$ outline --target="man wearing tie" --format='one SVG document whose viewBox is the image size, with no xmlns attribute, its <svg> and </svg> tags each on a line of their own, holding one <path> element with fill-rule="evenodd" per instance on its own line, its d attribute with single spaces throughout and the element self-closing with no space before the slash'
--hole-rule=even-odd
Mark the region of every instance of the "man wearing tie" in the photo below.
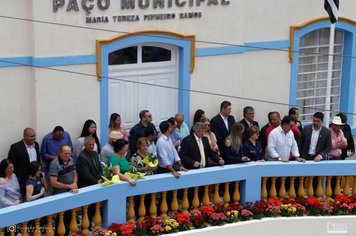
<svg viewBox="0 0 356 236">
<path fill-rule="evenodd" d="M 14 166 L 14 171 L 18 179 L 22 196 L 25 200 L 26 186 L 26 181 L 29 176 L 29 168 L 30 162 L 36 161 L 41 164 L 40 158 L 39 145 L 36 141 L 36 135 L 35 131 L 31 128 L 26 128 L 23 132 L 23 139 L 18 142 L 11 145 L 8 155 L 8 159 L 11 160 Z"/>
<path fill-rule="evenodd" d="M 254 120 L 255 115 L 255 111 L 253 107 L 249 106 L 246 106 L 243 110 L 243 114 L 244 118 L 239 122 L 244 125 L 244 131 L 242 135 L 242 141 L 243 143 L 248 140 L 248 136 L 247 132 L 248 128 L 254 126 L 259 127 L 259 123 Z"/>
<path fill-rule="evenodd" d="M 232 126 L 235 122 L 234 116 L 230 115 L 232 109 L 231 107 L 231 103 L 228 101 L 223 101 L 220 106 L 220 113 L 213 118 L 212 119 L 210 123 L 211 123 L 211 130 L 215 135 L 217 139 L 217 143 L 221 154 L 225 161 L 225 140 L 226 138 L 229 134 Z"/>
<path fill-rule="evenodd" d="M 181 144 L 180 157 L 184 166 L 188 169 L 194 169 L 203 168 L 209 166 L 208 160 L 210 159 L 220 165 L 224 165 L 224 160 L 216 153 L 211 150 L 208 139 L 202 135 L 205 129 L 205 124 L 201 122 L 196 122 L 193 127 L 193 133 L 188 136 L 184 138 Z"/>
</svg>

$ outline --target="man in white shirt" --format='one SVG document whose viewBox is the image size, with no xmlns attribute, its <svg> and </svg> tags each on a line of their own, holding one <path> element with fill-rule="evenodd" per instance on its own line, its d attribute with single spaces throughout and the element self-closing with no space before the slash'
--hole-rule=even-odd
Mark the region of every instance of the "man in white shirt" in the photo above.
<svg viewBox="0 0 356 236">
<path fill-rule="evenodd" d="M 313 116 L 312 125 L 309 125 L 303 128 L 299 142 L 299 146 L 300 156 L 308 160 L 313 160 L 317 162 L 321 160 L 326 159 L 326 155 L 330 152 L 331 148 L 331 137 L 329 129 L 322 125 L 324 116 L 322 112 L 316 112 Z"/>
<path fill-rule="evenodd" d="M 31 128 L 26 128 L 23 132 L 23 139 L 18 142 L 11 145 L 8 155 L 8 159 L 12 161 L 15 169 L 14 171 L 18 179 L 20 185 L 21 193 L 25 200 L 26 188 L 26 181 L 29 176 L 29 166 L 31 162 L 36 161 L 41 164 L 40 156 L 39 145 L 36 141 L 36 135 L 35 131 Z"/>
<path fill-rule="evenodd" d="M 291 155 L 298 161 L 306 161 L 302 158 L 300 158 L 298 147 L 294 137 L 294 135 L 291 129 L 294 124 L 293 118 L 289 116 L 285 116 L 282 120 L 281 125 L 273 130 L 271 132 L 268 137 L 268 161 L 279 161 L 288 162 Z"/>
</svg>

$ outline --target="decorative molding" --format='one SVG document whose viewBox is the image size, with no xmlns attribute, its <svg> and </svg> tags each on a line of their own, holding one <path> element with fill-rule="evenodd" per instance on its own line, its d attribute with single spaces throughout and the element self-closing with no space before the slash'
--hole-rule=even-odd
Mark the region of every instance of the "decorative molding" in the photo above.
<svg viewBox="0 0 356 236">
<path fill-rule="evenodd" d="M 97 74 L 98 80 L 101 80 L 101 47 L 103 46 L 122 39 L 135 36 L 148 36 L 157 37 L 157 35 L 161 35 L 161 37 L 173 37 L 181 39 L 188 40 L 191 42 L 190 58 L 191 60 L 190 68 L 190 72 L 191 74 L 194 70 L 195 66 L 195 35 L 185 35 L 173 32 L 166 31 L 152 30 L 148 30 L 144 31 L 139 31 L 118 36 L 112 37 L 108 39 L 96 40 L 97 64 Z"/>
<path fill-rule="evenodd" d="M 290 41 L 289 56 L 289 60 L 291 64 L 293 62 L 294 48 L 294 39 L 295 31 L 298 30 L 299 30 L 309 25 L 315 24 L 315 23 L 323 21 L 329 21 L 329 17 L 319 17 L 307 21 L 299 25 L 291 26 L 290 27 Z M 338 20 L 338 21 L 342 21 L 353 25 L 356 25 L 356 21 L 343 17 L 339 17 Z"/>
</svg>

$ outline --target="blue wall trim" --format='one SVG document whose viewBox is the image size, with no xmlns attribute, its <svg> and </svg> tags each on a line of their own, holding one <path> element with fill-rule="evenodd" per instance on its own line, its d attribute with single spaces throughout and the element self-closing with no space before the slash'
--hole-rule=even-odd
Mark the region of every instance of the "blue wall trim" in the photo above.
<svg viewBox="0 0 356 236">
<path fill-rule="evenodd" d="M 345 57 L 343 63 L 343 69 L 341 89 L 340 107 L 340 111 L 348 114 L 348 122 L 350 126 L 354 127 L 353 120 L 355 94 L 356 72 L 356 61 L 349 58 Z M 299 55 L 298 51 L 299 51 L 300 38 L 304 35 L 312 31 L 323 28 L 330 28 L 330 23 L 329 19 L 324 21 L 320 21 L 313 24 L 308 25 L 301 29 L 295 30 L 294 35 L 294 50 L 293 61 L 291 69 L 290 97 L 290 104 L 296 104 L 297 93 L 298 67 L 299 61 L 298 59 Z M 336 29 L 342 30 L 345 32 L 344 49 L 344 56 L 356 55 L 356 27 L 353 25 L 339 20 L 336 24 Z M 356 129 L 353 128 L 353 134 L 355 134 Z"/>
<path fill-rule="evenodd" d="M 60 66 L 67 65 L 90 64 L 94 64 L 97 62 L 96 55 L 78 55 L 76 56 L 47 57 L 33 57 L 29 56 L 19 57 L 4 57 L 0 58 L 0 67 L 30 66 Z M 260 51 L 272 49 L 284 49 L 289 48 L 290 42 L 289 40 L 275 40 L 277 41 L 254 42 L 249 42 L 245 43 L 240 46 L 225 46 L 209 48 L 196 48 L 196 57 L 213 56 L 233 54 L 239 54 L 248 52 L 253 51 Z"/>
<path fill-rule="evenodd" d="M 67 65 L 90 64 L 95 64 L 96 62 L 96 55 L 80 55 L 76 56 L 72 56 L 52 57 L 38 57 L 36 58 L 28 56 L 22 57 L 16 57 L 0 58 L 0 67 L 5 67 L 28 66 L 62 66 Z"/>
<path fill-rule="evenodd" d="M 34 65 L 39 66 L 58 66 L 67 65 L 86 64 L 96 64 L 97 58 L 96 60 L 96 55 L 83 55 L 79 56 L 70 56 L 58 57 L 50 58 L 52 57 L 38 58 L 34 58 Z"/>
<path fill-rule="evenodd" d="M 166 35 L 163 37 L 157 34 L 158 35 L 136 35 L 117 40 L 101 46 L 101 76 L 100 97 L 101 137 L 102 143 L 106 143 L 108 138 L 108 122 L 109 118 L 108 107 L 108 54 L 114 51 L 133 45 L 145 43 L 162 43 L 177 46 L 179 49 L 179 62 L 178 69 L 179 73 L 178 84 L 178 112 L 183 113 L 186 118 L 186 121 L 188 121 L 190 113 L 190 103 L 190 67 L 191 61 L 190 57 L 191 45 L 191 41 L 188 40 Z"/>
<path fill-rule="evenodd" d="M 275 41 L 255 42 L 251 42 L 245 43 L 241 45 L 223 46 L 222 47 L 202 48 L 197 48 L 196 51 L 196 57 L 213 56 L 223 55 L 234 54 L 239 54 L 248 52 L 253 51 L 259 51 L 275 49 L 285 49 L 289 48 L 290 44 L 290 40 L 277 40 Z"/>
<path fill-rule="evenodd" d="M 33 60 L 33 58 L 29 56 L 26 56 L 22 57 L 10 57 L 0 58 L 0 67 L 10 67 L 27 66 L 32 66 Z"/>
</svg>

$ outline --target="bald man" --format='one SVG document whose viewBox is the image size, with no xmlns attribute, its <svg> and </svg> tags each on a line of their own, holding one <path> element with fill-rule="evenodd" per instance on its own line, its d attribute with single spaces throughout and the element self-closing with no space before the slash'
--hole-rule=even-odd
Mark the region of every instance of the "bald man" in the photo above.
<svg viewBox="0 0 356 236">
<path fill-rule="evenodd" d="M 22 195 L 24 199 L 26 192 L 26 181 L 29 176 L 29 171 L 28 173 L 30 162 L 36 161 L 41 164 L 40 158 L 39 145 L 36 141 L 36 135 L 35 131 L 31 128 L 26 128 L 23 132 L 23 139 L 18 142 L 11 145 L 8 155 L 8 159 L 12 160 L 14 167 L 14 171 L 17 177 L 19 182 Z"/>
</svg>

